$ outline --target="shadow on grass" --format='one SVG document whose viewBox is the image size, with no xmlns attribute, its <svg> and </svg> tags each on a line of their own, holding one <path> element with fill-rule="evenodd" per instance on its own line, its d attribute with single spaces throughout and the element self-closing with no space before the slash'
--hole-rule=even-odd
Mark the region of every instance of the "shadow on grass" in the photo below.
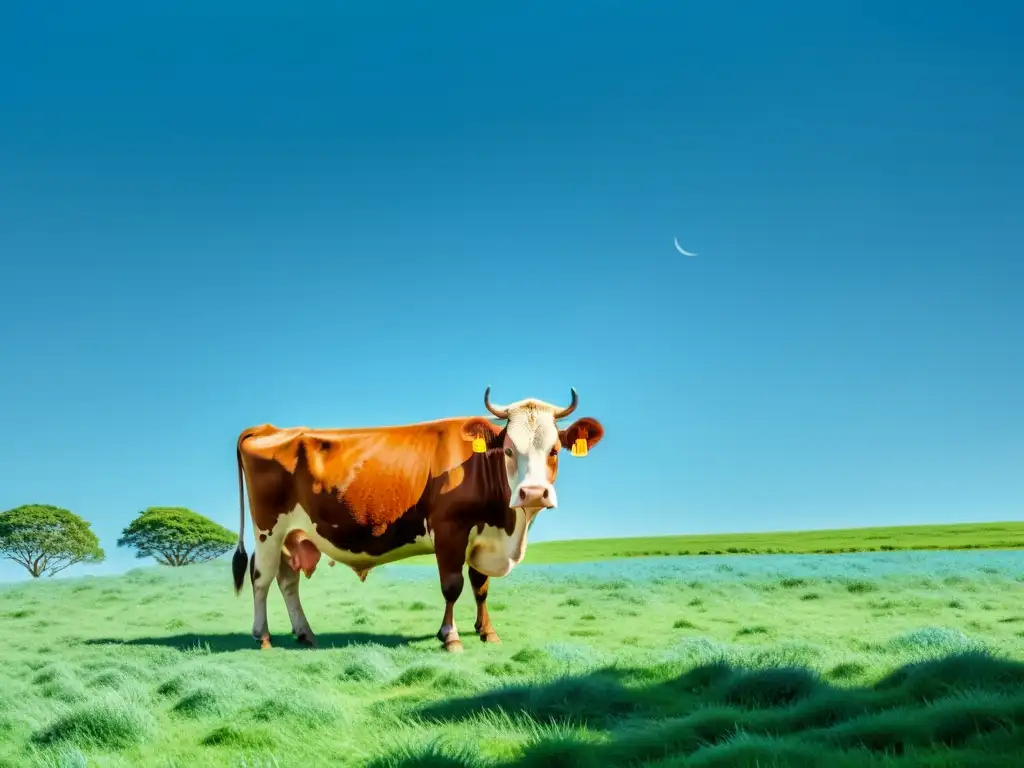
<svg viewBox="0 0 1024 768">
<path fill-rule="evenodd" d="M 214 653 L 259 649 L 259 642 L 247 634 L 201 634 L 197 633 L 155 637 L 129 638 L 97 638 L 84 641 L 89 645 L 145 646 L 159 646 L 185 650 L 202 648 Z M 329 633 L 317 635 L 318 649 L 374 644 L 389 647 L 397 647 L 432 639 L 436 639 L 434 635 L 412 636 L 353 632 L 355 633 Z M 307 650 L 307 646 L 300 645 L 290 634 L 272 637 L 273 648 Z"/>
<path fill-rule="evenodd" d="M 429 722 L 457 723 L 495 712 L 545 725 L 564 726 L 535 737 L 513 761 L 487 760 L 465 746 L 436 741 L 418 750 L 406 749 L 368 764 L 373 768 L 564 766 L 740 766 L 968 765 L 975 766 L 1017 766 L 1024 751 L 1024 663 L 974 651 L 902 667 L 870 687 L 836 687 L 808 670 L 796 667 L 742 669 L 720 662 L 686 671 L 603 669 L 584 676 L 514 686 L 422 707 L 417 714 Z M 582 725 L 592 733 L 579 733 Z"/>
</svg>

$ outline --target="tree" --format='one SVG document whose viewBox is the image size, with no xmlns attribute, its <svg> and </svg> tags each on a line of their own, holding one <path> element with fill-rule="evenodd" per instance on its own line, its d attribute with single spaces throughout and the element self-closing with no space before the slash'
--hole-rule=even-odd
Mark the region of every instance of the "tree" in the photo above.
<svg viewBox="0 0 1024 768">
<path fill-rule="evenodd" d="M 88 522 L 68 510 L 51 505 L 31 504 L 22 506 L 0 513 L 0 556 L 23 565 L 35 579 L 45 574 L 51 576 L 77 563 L 99 563 L 105 559 L 105 554 Z"/>
<path fill-rule="evenodd" d="M 237 541 L 237 535 L 209 519 L 189 509 L 181 507 L 151 507 L 146 509 L 122 531 L 122 536 L 117 542 L 117 547 L 130 547 L 136 549 L 136 558 L 154 557 L 162 565 L 182 566 L 211 560 L 228 551 Z"/>
</svg>

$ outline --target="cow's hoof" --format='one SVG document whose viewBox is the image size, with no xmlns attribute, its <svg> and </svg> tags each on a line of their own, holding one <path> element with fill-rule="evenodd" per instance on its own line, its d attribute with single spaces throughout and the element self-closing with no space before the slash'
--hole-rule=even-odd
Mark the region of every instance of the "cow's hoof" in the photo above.
<svg viewBox="0 0 1024 768">
<path fill-rule="evenodd" d="M 312 634 L 301 633 L 296 636 L 296 644 L 314 649 L 318 647 L 315 638 Z"/>
<path fill-rule="evenodd" d="M 264 636 L 260 638 L 260 646 L 261 650 L 264 650 L 272 648 L 271 640 L 269 636 Z"/>
<path fill-rule="evenodd" d="M 487 643 L 500 643 L 501 641 L 497 633 L 493 631 L 482 633 L 480 634 L 480 638 L 482 642 Z"/>
<path fill-rule="evenodd" d="M 453 653 L 461 653 L 464 649 L 460 639 L 457 638 L 445 641 L 444 646 L 445 651 Z"/>
</svg>

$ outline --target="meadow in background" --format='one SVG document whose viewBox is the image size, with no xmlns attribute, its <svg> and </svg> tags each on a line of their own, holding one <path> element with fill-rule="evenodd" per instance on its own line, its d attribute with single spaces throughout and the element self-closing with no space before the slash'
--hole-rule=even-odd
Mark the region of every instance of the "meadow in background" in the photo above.
<svg viewBox="0 0 1024 768">
<path fill-rule="evenodd" d="M 989 549 L 1000 550 L 1024 548 L 1024 522 L 1002 522 L 896 526 L 797 531 L 668 535 L 664 536 L 587 539 L 530 543 L 527 564 L 582 562 L 625 558 L 689 555 L 754 554 L 819 554 L 911 550 L 958 550 Z M 430 564 L 433 560 L 431 556 L 418 556 L 400 562 Z"/>
<path fill-rule="evenodd" d="M 663 558 L 521 566 L 507 578 L 493 580 L 488 605 L 502 645 L 473 642 L 475 607 L 468 589 L 456 607 L 466 653 L 445 655 L 435 637 L 443 606 L 433 566 L 387 566 L 373 571 L 364 585 L 346 568 L 323 569 L 302 584 L 303 604 L 323 648 L 313 651 L 295 647 L 277 588 L 270 598 L 270 629 L 279 646 L 260 652 L 251 636 L 251 591 L 234 597 L 226 561 L 173 569 L 141 568 L 122 576 L 39 581 L 0 588 L 0 636 L 5 662 L 0 673 L 0 765 L 7 766 L 296 766 L 322 764 L 376 768 L 391 766 L 821 765 L 1015 766 L 1024 747 L 1024 551 L 977 551 Z"/>
</svg>

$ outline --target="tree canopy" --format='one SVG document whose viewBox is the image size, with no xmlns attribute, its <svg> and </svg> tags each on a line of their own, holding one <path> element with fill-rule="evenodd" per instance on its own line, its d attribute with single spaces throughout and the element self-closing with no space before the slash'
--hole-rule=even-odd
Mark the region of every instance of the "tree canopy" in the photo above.
<svg viewBox="0 0 1024 768">
<path fill-rule="evenodd" d="M 0 513 L 0 555 L 24 566 L 34 578 L 44 575 L 52 576 L 76 563 L 97 563 L 105 560 L 105 554 L 88 522 L 66 509 L 50 505 L 28 504 Z"/>
<path fill-rule="evenodd" d="M 135 548 L 137 558 L 152 557 L 162 564 L 172 566 L 182 566 L 211 560 L 228 551 L 237 542 L 237 534 L 192 510 L 182 507 L 151 507 L 146 509 L 122 531 L 122 536 L 117 542 L 117 546 Z"/>
</svg>

